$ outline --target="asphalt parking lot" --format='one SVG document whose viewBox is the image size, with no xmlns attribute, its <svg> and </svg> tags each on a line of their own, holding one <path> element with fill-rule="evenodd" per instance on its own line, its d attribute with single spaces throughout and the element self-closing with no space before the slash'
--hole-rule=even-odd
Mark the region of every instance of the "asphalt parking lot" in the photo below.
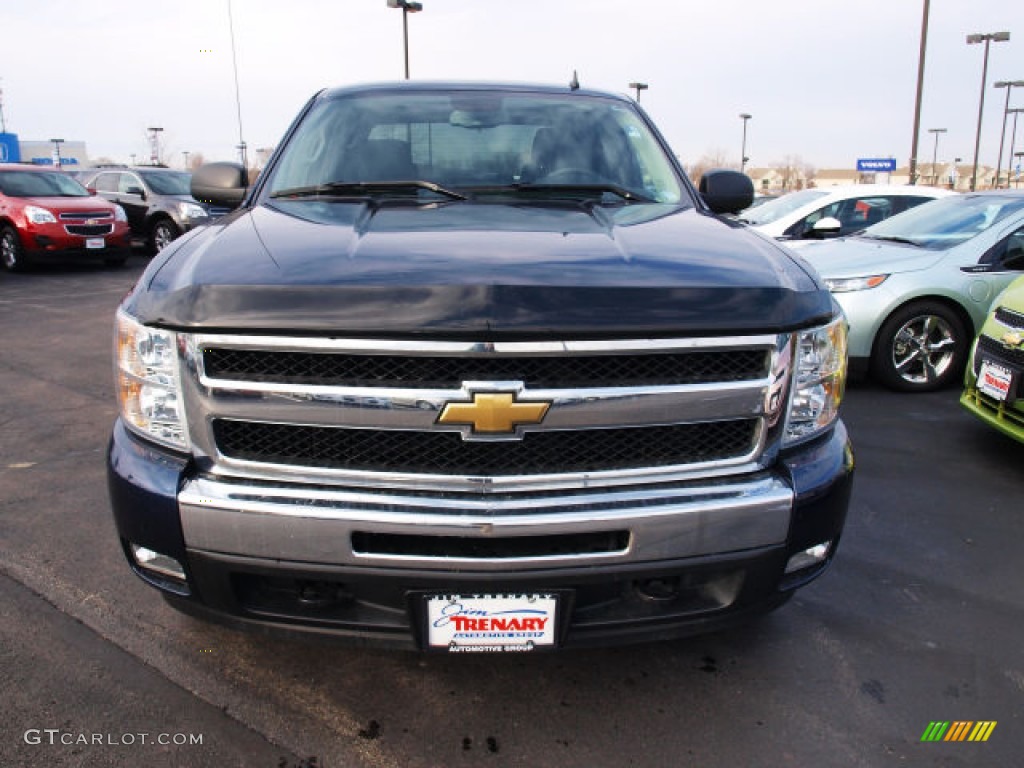
<svg viewBox="0 0 1024 768">
<path fill-rule="evenodd" d="M 114 308 L 146 264 L 136 255 L 125 269 L 55 267 L 22 275 L 0 274 L 0 710 L 0 766 L 403 766 L 1018 766 L 1024 749 L 1024 580 L 1020 576 L 1024 535 L 1024 447 L 988 429 L 959 408 L 956 390 L 906 397 L 863 384 L 851 387 L 843 412 L 855 444 L 858 470 L 846 533 L 833 569 L 776 613 L 735 631 L 671 643 L 531 657 L 448 657 L 377 651 L 298 639 L 269 638 L 204 624 L 176 613 L 128 571 L 117 544 L 105 493 L 104 450 L 115 407 L 111 390 L 110 333 Z M 921 742 L 933 721 L 996 721 L 987 742 Z"/>
</svg>

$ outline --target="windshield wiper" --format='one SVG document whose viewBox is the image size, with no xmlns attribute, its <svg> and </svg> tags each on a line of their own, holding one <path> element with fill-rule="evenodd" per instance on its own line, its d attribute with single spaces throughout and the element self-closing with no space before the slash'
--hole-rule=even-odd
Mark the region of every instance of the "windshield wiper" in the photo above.
<svg viewBox="0 0 1024 768">
<path fill-rule="evenodd" d="M 867 239 L 898 243 L 911 245 L 917 247 L 923 247 L 920 243 L 908 238 L 897 236 L 874 235 L 866 234 L 861 234 L 857 236 Z"/>
<path fill-rule="evenodd" d="M 476 188 L 475 191 L 486 192 L 531 192 L 600 195 L 608 193 L 630 202 L 651 203 L 657 202 L 651 198 L 615 184 L 610 183 L 588 184 L 549 184 L 517 183 L 512 185 L 486 188 Z"/>
<path fill-rule="evenodd" d="M 297 187 L 280 190 L 271 194 L 270 198 L 294 198 L 315 197 L 325 195 L 339 195 L 364 196 L 392 192 L 427 190 L 436 194 L 457 200 L 466 200 L 467 196 L 445 188 L 432 182 L 418 180 L 403 181 L 329 182 L 321 184 Z"/>
</svg>

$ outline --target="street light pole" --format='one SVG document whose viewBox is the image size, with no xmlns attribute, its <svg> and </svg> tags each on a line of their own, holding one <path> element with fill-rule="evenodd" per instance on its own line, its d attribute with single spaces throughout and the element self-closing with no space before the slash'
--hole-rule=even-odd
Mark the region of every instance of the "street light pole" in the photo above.
<svg viewBox="0 0 1024 768">
<path fill-rule="evenodd" d="M 62 169 L 62 163 L 60 151 L 60 146 L 65 140 L 61 138 L 50 139 L 54 146 L 54 164 L 59 170 Z"/>
<path fill-rule="evenodd" d="M 1010 153 L 1008 158 L 1007 179 L 1007 188 L 1009 188 L 1009 183 L 1012 172 L 1012 160 L 1015 155 L 1015 142 L 1017 126 L 1017 115 L 1024 112 L 1024 108 L 1015 108 L 1007 111 L 1014 115 L 1013 123 L 1011 131 L 1011 138 Z M 1019 184 L 1019 177 L 1018 179 L 1018 186 Z"/>
<path fill-rule="evenodd" d="M 743 129 L 741 151 L 741 173 L 745 171 L 745 166 L 748 159 L 746 155 L 747 125 L 748 120 L 752 118 L 752 115 L 747 113 L 740 113 L 739 116 L 743 122 Z"/>
<path fill-rule="evenodd" d="M 915 185 L 917 180 L 917 162 L 921 107 L 924 77 L 927 35 L 930 9 L 930 0 L 924 0 L 919 53 L 919 62 L 916 91 L 916 95 L 911 154 L 909 165 L 910 184 Z"/>
<path fill-rule="evenodd" d="M 927 131 L 934 134 L 934 138 L 933 161 L 932 166 L 933 184 L 938 185 L 938 174 L 936 169 L 937 157 L 937 149 L 939 137 L 939 134 L 947 132 L 947 128 L 932 128 Z"/>
<path fill-rule="evenodd" d="M 636 91 L 636 102 L 639 103 L 640 101 L 640 92 L 649 88 L 648 84 L 643 82 L 631 82 L 628 86 Z"/>
<path fill-rule="evenodd" d="M 1001 165 L 1005 136 L 1007 119 L 1011 92 L 1014 87 L 1024 87 L 1024 80 L 1016 81 L 999 81 L 994 84 L 994 88 L 1006 88 L 1006 98 L 1004 106 L 1004 112 L 998 157 L 997 161 L 995 186 L 998 190 L 1000 183 Z M 1009 187 L 1009 175 L 1006 182 Z"/>
<path fill-rule="evenodd" d="M 1010 40 L 1010 33 L 1006 31 L 992 33 L 977 33 L 968 35 L 966 39 L 968 45 L 984 42 L 985 46 L 983 69 L 977 126 L 972 176 L 970 190 L 975 192 L 977 185 L 978 159 L 980 147 L 980 139 L 985 91 L 985 85 L 987 78 L 987 71 L 990 42 L 1002 42 Z"/>
<path fill-rule="evenodd" d="M 410 79 L 409 57 L 408 34 L 408 26 L 407 17 L 408 13 L 415 13 L 423 10 L 422 3 L 409 0 L 387 0 L 387 6 L 391 8 L 401 8 L 403 13 L 403 38 L 404 54 L 405 76 L 406 80 Z"/>
<path fill-rule="evenodd" d="M 151 164 L 156 165 L 159 163 L 159 133 L 165 130 L 161 127 L 150 127 L 147 129 L 150 133 L 151 151 Z"/>
</svg>

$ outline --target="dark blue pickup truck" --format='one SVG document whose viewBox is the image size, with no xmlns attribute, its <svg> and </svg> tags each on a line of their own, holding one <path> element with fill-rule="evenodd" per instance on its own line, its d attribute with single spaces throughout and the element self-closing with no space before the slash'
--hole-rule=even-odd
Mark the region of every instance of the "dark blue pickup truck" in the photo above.
<svg viewBox="0 0 1024 768">
<path fill-rule="evenodd" d="M 730 170 L 707 173 L 696 191 L 649 118 L 629 98 L 575 87 L 401 83 L 321 91 L 305 106 L 258 180 L 250 186 L 240 166 L 213 163 L 194 174 L 193 195 L 235 212 L 182 236 L 156 256 L 116 315 L 116 386 L 120 408 L 109 451 L 109 487 L 117 529 L 131 568 L 182 610 L 231 622 L 350 636 L 382 644 L 452 652 L 514 652 L 664 638 L 715 629 L 778 606 L 831 562 L 843 527 L 853 474 L 852 451 L 838 411 L 846 377 L 845 320 L 813 270 L 784 248 L 721 216 L 750 204 L 750 180 Z"/>
</svg>

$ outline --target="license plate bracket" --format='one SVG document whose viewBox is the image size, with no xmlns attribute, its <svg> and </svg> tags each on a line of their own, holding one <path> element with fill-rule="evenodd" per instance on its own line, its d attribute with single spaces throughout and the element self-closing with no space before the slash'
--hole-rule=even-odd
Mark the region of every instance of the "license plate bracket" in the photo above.
<svg viewBox="0 0 1024 768">
<path fill-rule="evenodd" d="M 1017 375 L 1012 369 L 988 359 L 983 358 L 978 372 L 977 386 L 979 391 L 999 401 L 1010 401 L 1014 399 Z"/>
<path fill-rule="evenodd" d="M 567 601 L 556 591 L 485 593 L 467 591 L 458 593 L 430 593 L 422 595 L 423 636 L 425 647 L 429 650 L 456 653 L 509 653 L 557 649 L 562 610 Z"/>
<path fill-rule="evenodd" d="M 93 250 L 101 249 L 105 248 L 105 239 L 101 237 L 92 237 L 86 239 L 85 243 L 86 249 Z"/>
</svg>

